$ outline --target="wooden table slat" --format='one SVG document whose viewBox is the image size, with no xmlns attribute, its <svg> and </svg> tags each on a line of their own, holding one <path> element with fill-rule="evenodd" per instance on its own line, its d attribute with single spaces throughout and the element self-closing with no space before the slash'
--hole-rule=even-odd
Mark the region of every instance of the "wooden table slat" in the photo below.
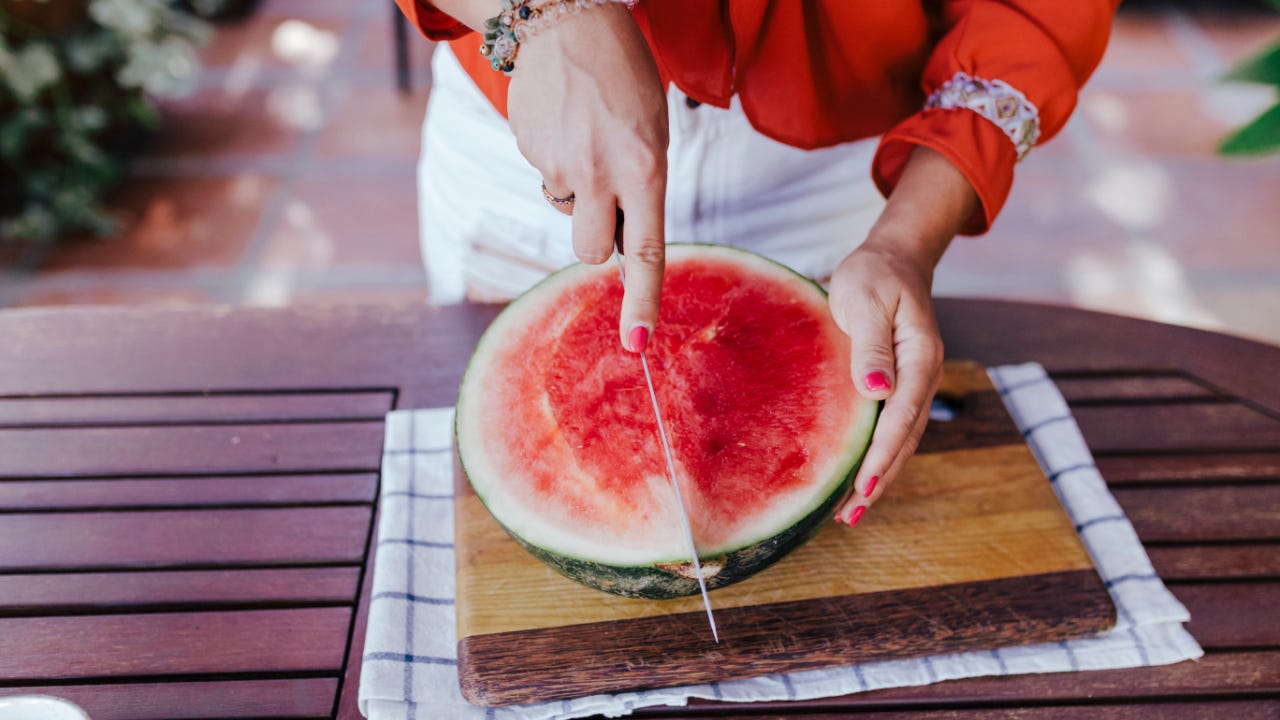
<svg viewBox="0 0 1280 720">
<path fill-rule="evenodd" d="M 1177 376 L 1146 376 L 1085 377 L 1054 377 L 1055 383 L 1068 403 L 1155 401 L 1184 400 L 1194 399 L 1203 400 L 1218 397 L 1213 391 L 1192 380 Z"/>
<path fill-rule="evenodd" d="M 55 609 L 63 613 L 75 608 L 99 610 L 132 606 L 149 606 L 185 603 L 351 603 L 355 598 L 360 567 L 342 567 L 90 573 L 69 573 L 0 575 L 0 615 Z"/>
<path fill-rule="evenodd" d="M 1074 408 L 1072 412 L 1094 454 L 1117 453 L 1138 451 L 1157 452 L 1163 451 L 1248 450 L 1280 447 L 1280 421 L 1243 404 L 1235 403 L 1172 403 L 1107 406 L 1085 406 Z"/>
<path fill-rule="evenodd" d="M 402 306 L 325 306 L 272 309 L 203 307 L 187 309 L 125 308 L 29 309 L 4 311 L 0 331 L 7 351 L 0 352 L 0 395 L 217 391 L 397 388 L 399 407 L 432 407 L 452 404 L 456 400 L 457 382 L 482 331 L 501 308 L 493 306 L 461 305 L 436 309 L 413 304 Z"/>
<path fill-rule="evenodd" d="M 1214 487 L 1194 486 L 1162 488 L 1121 488 L 1113 490 L 1113 495 L 1123 508 L 1143 541 L 1174 541 L 1265 540 L 1280 539 L 1280 484 L 1272 485 L 1233 485 Z"/>
<path fill-rule="evenodd" d="M 8 680 L 39 680 L 44 682 L 67 679 L 206 673 L 234 673 L 332 671 L 336 674 L 343 664 L 342 654 L 353 610 L 349 607 L 295 609 L 20 618 L 0 618 L 0 676 Z"/>
<path fill-rule="evenodd" d="M 1206 583 L 1184 584 L 1170 583 L 1171 592 L 1189 609 L 1192 618 L 1186 629 L 1206 648 L 1280 648 L 1280 622 L 1276 622 L 1277 614 L 1276 600 L 1280 595 L 1280 582 L 1258 582 Z"/>
<path fill-rule="evenodd" d="M 361 392 L 259 393 L 204 395 L 158 395 L 98 397 L 72 397 L 0 398 L 0 426 L 50 426 L 84 424 L 122 425 L 127 424 L 156 424 L 242 421 L 272 421 L 330 419 L 354 419 L 379 420 L 391 408 L 394 396 L 390 391 Z"/>
<path fill-rule="evenodd" d="M 199 718 L 303 718 L 328 717 L 338 685 L 336 678 L 320 677 L 315 678 L 181 682 L 112 683 L 85 685 L 53 685 L 0 688 L 0 698 L 16 694 L 45 694 L 70 700 L 85 709 L 93 720 L 193 720 Z"/>
<path fill-rule="evenodd" d="M 26 571 L 59 568 L 121 568 L 201 566 L 235 564 L 308 564 L 362 561 L 372 510 L 367 506 L 305 508 L 74 513 L 42 513 L 0 515 L 0 571 Z"/>
<path fill-rule="evenodd" d="M 370 473 L 358 474 L 339 474 L 125 479 L 0 481 L 0 508 L 5 512 L 20 510 L 54 510 L 58 509 L 227 506 L 232 505 L 280 505 L 318 503 L 372 503 L 376 495 L 378 476 Z"/>
<path fill-rule="evenodd" d="M 1280 413 L 1280 383 L 1275 383 L 1275 368 L 1280 366 L 1280 348 L 1228 335 L 1095 312 L 1033 303 L 941 298 L 936 303 L 938 323 L 949 358 L 966 358 L 991 365 L 1035 360 L 1052 373 L 1111 375 L 1124 374 L 1177 374 L 1191 376 L 1225 394 L 1241 397 Z"/>
<path fill-rule="evenodd" d="M 0 477 L 100 476 L 328 471 L 377 471 L 382 441 L 382 421 L 246 425 L 182 425 L 96 428 L 0 429 Z"/>
<path fill-rule="evenodd" d="M 1252 453 L 1208 453 L 1096 457 L 1098 468 L 1108 483 L 1114 485 L 1129 484 L 1212 483 L 1230 481 L 1280 480 L 1280 451 Z"/>
<path fill-rule="evenodd" d="M 1241 544 L 1174 546 L 1156 546 L 1146 548 L 1156 572 L 1166 580 L 1198 580 L 1218 578 L 1280 578 L 1280 543 L 1245 543 Z"/>
</svg>

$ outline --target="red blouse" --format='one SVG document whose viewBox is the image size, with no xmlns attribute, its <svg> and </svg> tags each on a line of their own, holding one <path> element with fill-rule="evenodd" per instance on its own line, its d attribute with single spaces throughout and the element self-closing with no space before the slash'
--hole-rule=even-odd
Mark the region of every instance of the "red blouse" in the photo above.
<svg viewBox="0 0 1280 720">
<path fill-rule="evenodd" d="M 761 134 L 807 150 L 882 135 L 872 168 L 873 180 L 886 196 L 896 184 L 913 144 L 928 146 L 946 155 L 974 187 L 983 208 L 965 227 L 966 234 L 984 233 L 1007 199 L 1018 154 L 1006 114 L 1034 112 L 1040 143 L 1056 135 L 1075 107 L 1077 92 L 1102 58 L 1117 0 L 762 0 L 640 0 L 633 13 L 656 58 L 663 79 L 700 102 L 726 108 L 735 93 L 747 118 Z M 396 0 L 400 7 L 428 38 L 451 41 L 463 67 L 504 116 L 508 78 L 494 70 L 478 52 L 482 38 L 424 0 Z M 962 105 L 968 97 L 957 74 L 1013 91 L 981 114 Z M 925 109 L 926 98 L 950 100 Z"/>
</svg>

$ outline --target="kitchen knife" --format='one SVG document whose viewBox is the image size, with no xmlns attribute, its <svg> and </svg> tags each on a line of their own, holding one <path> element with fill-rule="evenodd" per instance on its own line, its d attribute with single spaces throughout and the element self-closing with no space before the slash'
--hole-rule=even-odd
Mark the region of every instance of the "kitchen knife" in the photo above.
<svg viewBox="0 0 1280 720">
<path fill-rule="evenodd" d="M 673 457 L 657 399 L 652 377 L 645 353 L 642 351 L 638 353 L 654 411 L 657 429 L 665 457 L 669 478 L 674 491 L 683 531 L 691 558 L 714 641 L 718 644 L 718 631 L 701 568 L 701 564 L 689 521 L 687 507 L 684 502 L 676 475 Z M 625 276 L 621 253 L 615 254 L 621 280 L 625 284 Z M 619 209 L 618 214 L 618 247 L 621 251 L 621 235 L 622 215 Z"/>
</svg>

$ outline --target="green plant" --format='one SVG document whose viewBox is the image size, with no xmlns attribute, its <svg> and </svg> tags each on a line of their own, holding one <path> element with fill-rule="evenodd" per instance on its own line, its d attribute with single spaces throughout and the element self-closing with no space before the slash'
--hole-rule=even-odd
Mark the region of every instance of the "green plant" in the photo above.
<svg viewBox="0 0 1280 720">
<path fill-rule="evenodd" d="M 1225 76 L 1225 80 L 1256 83 L 1275 86 L 1277 94 L 1276 102 L 1251 122 L 1226 137 L 1219 146 L 1219 152 L 1225 155 L 1241 155 L 1252 156 L 1268 154 L 1280 151 L 1280 39 L 1268 48 L 1237 66 Z M 1280 10 L 1280 0 L 1269 0 L 1271 4 Z"/>
<path fill-rule="evenodd" d="M 117 178 L 125 152 L 138 136 L 158 121 L 153 99 L 179 96 L 192 89 L 199 67 L 194 47 L 205 40 L 209 32 L 202 21 L 162 0 L 0 0 L 0 242 L 13 240 L 43 242 L 72 231 L 111 232 L 112 224 L 100 205 L 101 196 Z"/>
</svg>

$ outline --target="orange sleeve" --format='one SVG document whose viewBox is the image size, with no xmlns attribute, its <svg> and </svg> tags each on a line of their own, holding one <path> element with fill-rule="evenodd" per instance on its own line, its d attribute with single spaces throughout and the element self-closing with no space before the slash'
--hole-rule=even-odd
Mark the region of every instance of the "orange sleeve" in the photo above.
<svg viewBox="0 0 1280 720">
<path fill-rule="evenodd" d="M 395 0 L 400 9 L 404 14 L 419 30 L 426 38 L 437 41 L 448 40 L 460 37 L 472 31 L 470 28 L 425 0 Z"/>
<path fill-rule="evenodd" d="M 482 34 L 474 32 L 467 26 L 425 0 L 395 0 L 398 6 L 408 19 L 418 27 L 421 33 L 429 39 L 439 41 L 448 40 L 460 64 L 498 111 L 505 117 L 507 113 L 506 97 L 510 78 L 504 74 L 492 70 L 489 59 L 478 52 L 484 41 Z"/>
<path fill-rule="evenodd" d="M 1036 110 L 1040 143 L 1052 137 L 1062 128 L 1075 106 L 1078 91 L 1102 58 L 1118 0 L 945 0 L 941 16 L 943 35 L 930 56 L 922 78 L 923 91 L 930 97 L 962 73 L 983 82 L 1000 81 L 1018 92 Z M 905 119 L 882 137 L 871 171 L 879 190 L 888 197 L 900 177 L 913 145 L 925 145 L 943 154 L 964 174 L 977 193 L 982 207 L 961 231 L 972 236 L 986 232 L 1007 199 L 1018 154 L 1011 136 L 994 120 L 965 107 L 924 109 Z"/>
</svg>

